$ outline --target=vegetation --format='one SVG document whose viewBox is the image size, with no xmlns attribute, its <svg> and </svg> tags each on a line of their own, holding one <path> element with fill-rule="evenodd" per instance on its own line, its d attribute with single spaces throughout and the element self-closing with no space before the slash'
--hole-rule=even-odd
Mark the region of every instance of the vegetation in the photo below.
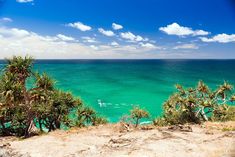
<svg viewBox="0 0 235 157">
<path fill-rule="evenodd" d="M 90 107 L 84 107 L 77 111 L 78 112 L 77 116 L 78 114 L 78 120 L 76 126 L 80 126 L 81 127 L 87 125 L 94 125 L 94 126 L 102 124 L 105 124 L 109 121 L 103 117 L 98 117 L 96 111 Z"/>
<path fill-rule="evenodd" d="M 51 131 L 57 129 L 59 129 L 63 126 L 61 125 L 69 127 L 73 126 L 74 122 L 69 118 L 69 114 L 74 110 L 78 110 L 77 120 L 75 123 L 81 126 L 90 125 L 96 125 L 107 122 L 104 118 L 98 117 L 96 112 L 90 108 L 84 107 L 81 100 L 73 97 L 71 93 L 64 92 L 59 90 L 55 88 L 55 81 L 48 76 L 44 73 L 41 75 L 37 73 L 33 72 L 33 60 L 31 57 L 27 57 L 23 58 L 14 56 L 13 58 L 7 60 L 7 64 L 3 70 L 0 79 L 0 135 L 10 135 L 23 136 L 28 137 L 32 131 L 33 127 L 37 126 L 41 131 Z M 31 77 L 35 79 L 35 83 L 33 88 L 27 89 L 26 86 L 27 79 Z"/>
<path fill-rule="evenodd" d="M 235 128 L 233 127 L 226 127 L 221 129 L 223 130 L 221 131 L 235 131 Z"/>
<path fill-rule="evenodd" d="M 235 106 L 229 106 L 225 104 L 226 105 L 217 106 L 214 111 L 212 117 L 211 116 L 212 121 L 223 121 L 221 122 L 228 121 L 235 121 Z"/>
<path fill-rule="evenodd" d="M 172 95 L 163 105 L 163 116 L 155 120 L 153 124 L 162 126 L 163 125 L 181 124 L 190 123 L 201 123 L 209 120 L 222 121 L 235 120 L 235 110 L 234 106 L 228 105 L 235 101 L 235 96 L 232 92 L 233 86 L 225 82 L 216 89 L 217 90 L 212 91 L 203 81 L 199 81 L 197 86 L 195 88 L 191 88 L 185 89 L 180 85 L 176 85 L 177 92 Z"/>
<path fill-rule="evenodd" d="M 71 93 L 60 91 L 55 86 L 55 81 L 46 74 L 45 73 L 41 74 L 33 72 L 33 59 L 30 57 L 23 58 L 14 56 L 13 58 L 7 60 L 7 64 L 1 73 L 0 80 L 0 135 L 30 136 L 33 128 L 37 127 L 42 132 L 48 132 L 65 127 L 80 126 L 78 127 L 103 124 L 107 123 L 106 119 L 98 116 L 94 109 L 83 105 L 81 100 L 73 97 Z M 154 124 L 159 126 L 176 124 L 195 123 L 201 123 L 208 120 L 215 121 L 222 121 L 235 120 L 235 106 L 230 105 L 235 101 L 235 94 L 232 92 L 233 86 L 225 82 L 213 91 L 203 82 L 199 81 L 197 87 L 186 89 L 180 85 L 176 85 L 177 92 L 175 93 L 164 103 L 163 108 L 164 111 L 162 117 L 155 120 Z M 135 125 L 137 128 L 141 119 L 149 117 L 149 113 L 139 107 L 134 106 L 130 113 L 129 117 Z M 26 83 L 29 78 L 34 78 L 34 84 L 32 88 L 26 88 Z M 71 113 L 76 113 L 75 120 L 70 117 Z"/>
<path fill-rule="evenodd" d="M 131 118 L 134 120 L 135 126 L 136 127 L 138 127 L 139 123 L 139 121 L 143 118 L 148 118 L 149 117 L 149 113 L 143 109 L 139 108 L 141 107 L 136 106 L 135 105 L 131 111 L 130 110 L 131 114 Z"/>
</svg>

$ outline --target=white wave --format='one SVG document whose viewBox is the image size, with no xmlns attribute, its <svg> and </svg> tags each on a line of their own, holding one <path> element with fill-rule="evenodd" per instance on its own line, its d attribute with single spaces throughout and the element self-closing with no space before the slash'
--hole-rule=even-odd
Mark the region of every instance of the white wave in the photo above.
<svg viewBox="0 0 235 157">
<path fill-rule="evenodd" d="M 152 124 L 154 122 L 150 121 L 143 121 L 145 122 L 141 122 L 140 125 L 148 124 Z"/>
</svg>

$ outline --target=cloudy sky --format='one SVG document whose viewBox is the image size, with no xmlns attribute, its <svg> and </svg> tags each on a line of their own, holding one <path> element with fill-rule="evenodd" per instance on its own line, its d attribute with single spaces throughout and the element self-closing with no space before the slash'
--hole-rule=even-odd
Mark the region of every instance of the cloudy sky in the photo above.
<svg viewBox="0 0 235 157">
<path fill-rule="evenodd" d="M 131 59 L 180 58 L 191 58 L 195 59 L 200 58 L 235 59 L 235 0 L 123 0 L 0 0 L 0 59 L 16 55 L 30 55 L 38 59 L 106 59 L 110 58 L 127 59 Z"/>
</svg>

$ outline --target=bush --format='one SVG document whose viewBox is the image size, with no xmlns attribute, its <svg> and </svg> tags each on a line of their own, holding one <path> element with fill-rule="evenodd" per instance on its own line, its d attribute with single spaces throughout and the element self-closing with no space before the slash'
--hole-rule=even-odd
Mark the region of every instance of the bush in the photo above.
<svg viewBox="0 0 235 157">
<path fill-rule="evenodd" d="M 211 120 L 224 121 L 230 120 L 234 120 L 234 107 L 226 105 L 228 103 L 232 104 L 235 100 L 234 94 L 232 92 L 233 86 L 225 82 L 216 89 L 217 90 L 211 91 L 209 88 L 203 81 L 199 81 L 197 86 L 195 88 L 191 88 L 185 89 L 180 85 L 176 85 L 177 91 L 164 103 L 163 108 L 163 113 L 162 117 L 155 120 L 154 123 L 157 125 L 172 125 L 176 124 L 195 123 L 199 124 L 205 121 Z"/>
<path fill-rule="evenodd" d="M 136 128 L 139 124 L 139 121 L 143 118 L 148 118 L 149 117 L 149 113 L 143 109 L 139 108 L 141 107 L 136 106 L 134 107 L 133 108 L 130 112 L 131 112 L 131 117 L 134 121 L 135 125 Z"/>
<path fill-rule="evenodd" d="M 225 105 L 218 106 L 214 109 L 212 117 L 213 122 L 214 121 L 235 121 L 235 106 L 230 106 L 225 104 Z"/>
<path fill-rule="evenodd" d="M 77 111 L 77 122 L 76 126 L 81 127 L 81 126 L 90 125 L 94 125 L 94 126 L 102 124 L 105 124 L 109 121 L 105 118 L 100 116 L 99 117 L 95 110 L 90 107 L 83 107 Z"/>
<path fill-rule="evenodd" d="M 11 59 L 7 60 L 7 64 L 4 69 L 1 77 L 0 78 L 0 134 L 3 135 L 29 136 L 32 130 L 37 126 L 42 131 L 51 131 L 56 129 L 60 129 L 62 126 L 71 127 L 74 123 L 69 117 L 69 116 L 73 110 L 79 110 L 82 115 L 77 116 L 85 116 L 86 121 L 76 122 L 75 123 L 80 123 L 81 126 L 84 126 L 91 122 L 91 125 L 96 125 L 107 122 L 102 118 L 97 116 L 95 111 L 88 108 L 84 109 L 83 104 L 81 100 L 73 97 L 71 93 L 64 92 L 59 90 L 55 88 L 55 83 L 53 79 L 52 79 L 44 73 L 41 75 L 37 73 L 34 73 L 32 69 L 33 65 L 33 59 L 30 57 L 26 57 L 24 58 L 15 56 Z M 26 80 L 31 77 L 35 78 L 35 83 L 33 87 L 29 89 L 26 88 Z"/>
<path fill-rule="evenodd" d="M 161 126 L 159 127 L 164 126 L 168 125 L 166 120 L 162 117 L 158 118 L 157 118 L 153 120 L 153 124 L 156 126 Z"/>
</svg>

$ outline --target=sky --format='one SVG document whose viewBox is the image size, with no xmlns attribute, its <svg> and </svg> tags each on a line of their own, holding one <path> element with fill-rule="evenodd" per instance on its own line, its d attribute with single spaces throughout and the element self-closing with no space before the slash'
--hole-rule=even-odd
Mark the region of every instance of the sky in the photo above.
<svg viewBox="0 0 235 157">
<path fill-rule="evenodd" d="M 11 57 L 13 55 L 30 55 L 37 59 L 179 59 L 235 59 L 235 0 L 131 0 L 0 0 L 0 59 Z"/>
</svg>

